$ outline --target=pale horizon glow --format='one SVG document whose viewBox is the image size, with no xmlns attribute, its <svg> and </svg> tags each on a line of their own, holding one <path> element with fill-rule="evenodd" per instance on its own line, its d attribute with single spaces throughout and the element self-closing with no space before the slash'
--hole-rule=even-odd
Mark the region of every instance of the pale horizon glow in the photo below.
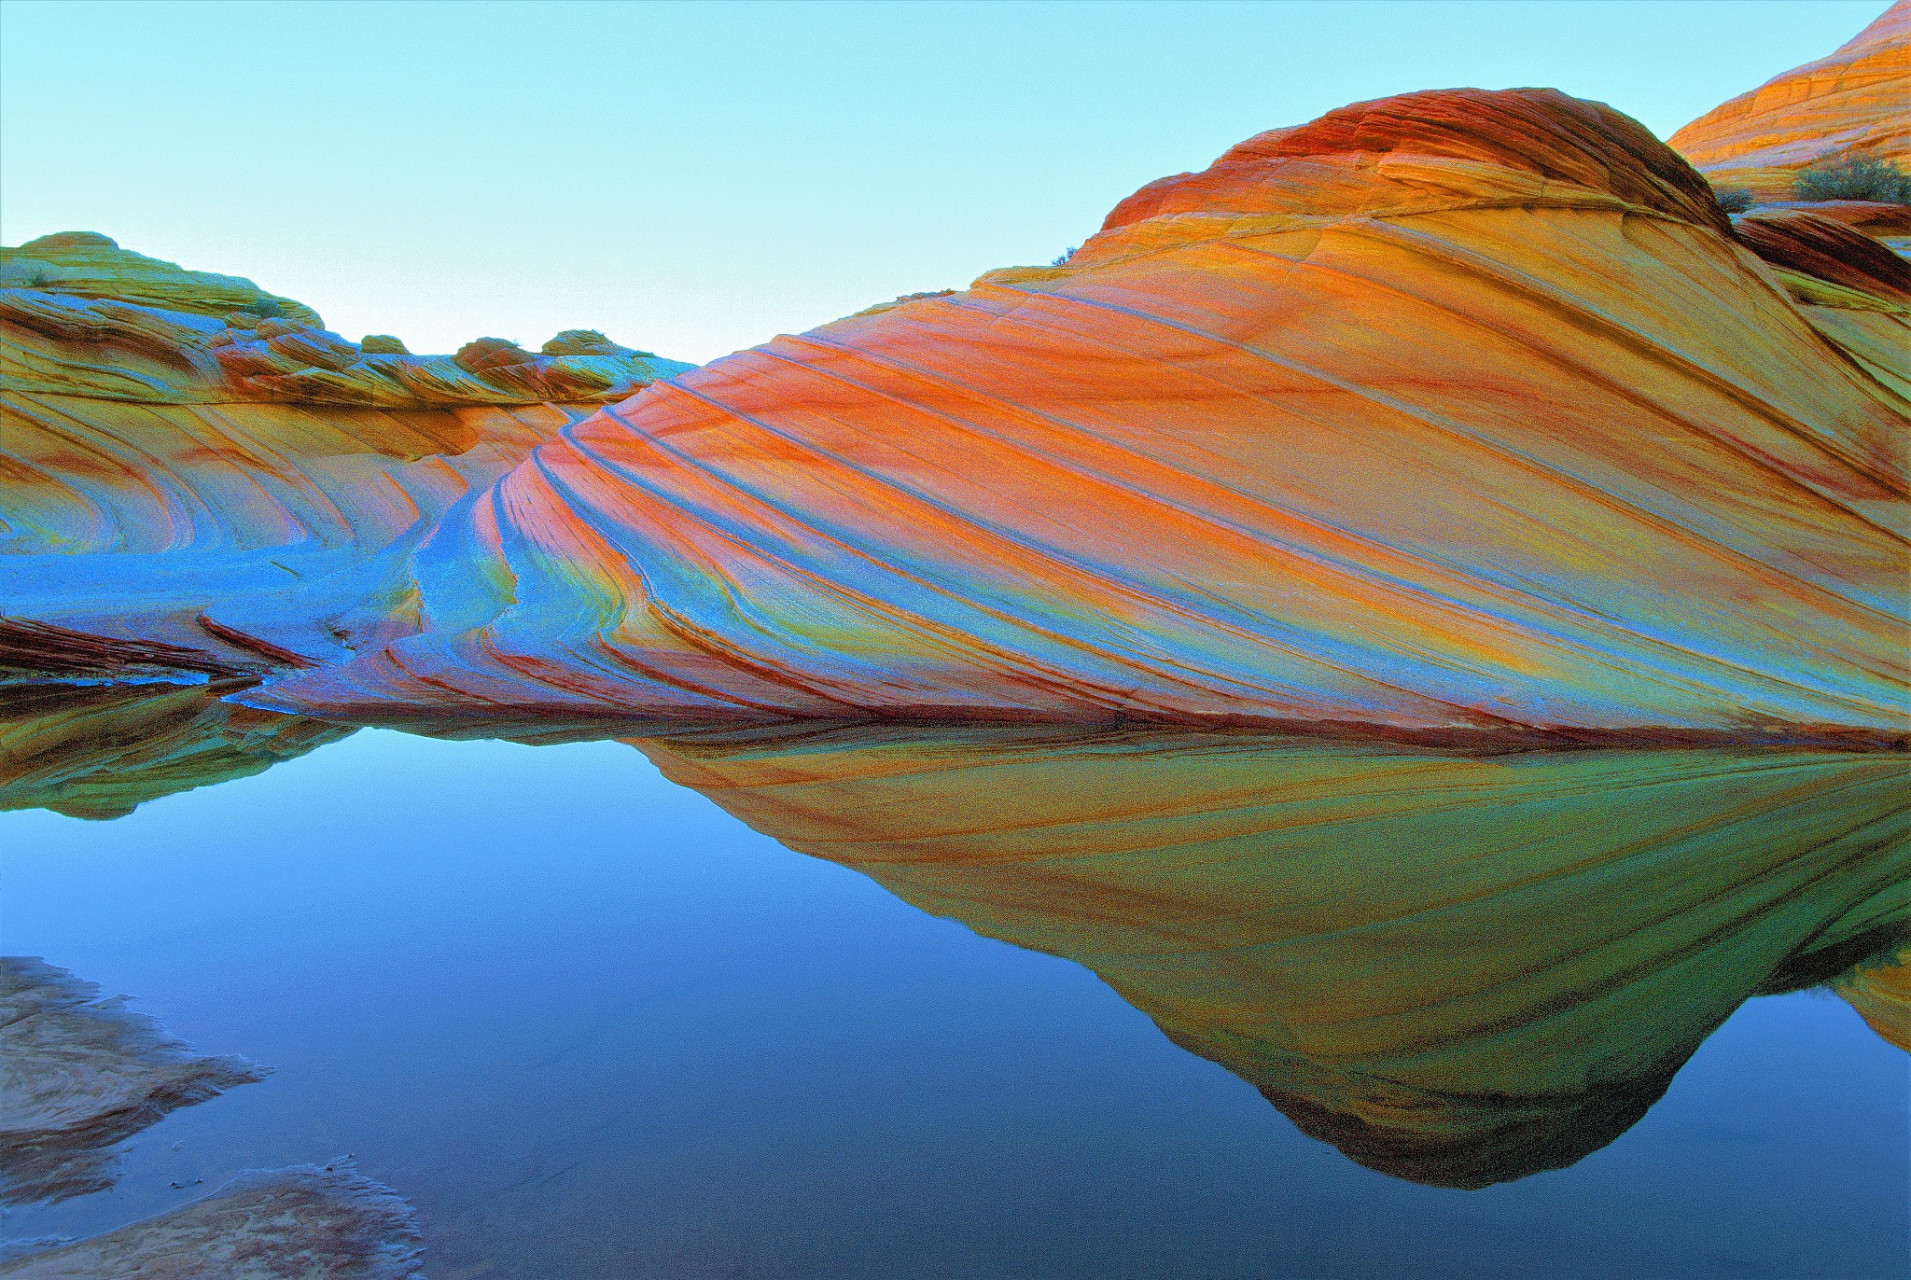
<svg viewBox="0 0 1911 1280">
<path fill-rule="evenodd" d="M 448 351 L 481 334 L 536 344 L 565 327 L 597 328 L 630 345 L 697 363 L 909 292 L 959 287 L 991 267 L 1045 262 L 1091 235 L 1117 201 L 1155 177 L 1202 167 L 1241 138 L 1355 101 L 1428 87 L 1546 85 L 1613 104 L 1663 136 L 1717 104 L 1839 46 L 1885 9 L 1884 0 L 1737 3 L 851 4 L 814 5 L 57 3 L 0 2 L 0 244 L 64 230 L 103 231 L 131 249 L 199 269 L 242 275 L 313 306 L 346 337 L 395 332 L 416 351 Z"/>
</svg>

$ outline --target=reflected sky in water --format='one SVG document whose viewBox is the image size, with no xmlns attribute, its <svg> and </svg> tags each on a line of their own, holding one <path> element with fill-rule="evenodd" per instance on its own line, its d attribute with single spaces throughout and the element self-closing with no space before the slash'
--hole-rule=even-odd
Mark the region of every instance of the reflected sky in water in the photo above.
<svg viewBox="0 0 1911 1280">
<path fill-rule="evenodd" d="M 37 811 L 0 814 L 3 949 L 44 957 L 136 1002 L 197 1046 L 275 1066 L 273 1076 L 169 1117 L 139 1136 L 112 1192 L 7 1214 L 6 1235 L 85 1234 L 173 1206 L 196 1192 L 167 1185 L 344 1155 L 418 1205 L 434 1280 L 486 1277 L 739 1276 L 1902 1276 L 1907 1269 L 1911 1060 L 1876 1036 L 1844 1001 L 1819 991 L 1752 998 L 1706 1041 L 1640 1123 L 1568 1168 L 1466 1192 L 1372 1172 L 1297 1130 L 1251 1084 L 1177 1045 L 1087 968 L 929 916 L 848 867 L 795 853 L 664 777 L 630 745 L 443 742 L 370 729 L 251 777 L 160 799 L 104 824 Z"/>
</svg>

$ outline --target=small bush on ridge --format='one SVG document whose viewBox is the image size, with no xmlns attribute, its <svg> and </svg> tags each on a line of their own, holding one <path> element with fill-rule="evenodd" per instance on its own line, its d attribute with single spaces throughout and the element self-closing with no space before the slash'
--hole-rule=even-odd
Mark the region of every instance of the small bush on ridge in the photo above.
<svg viewBox="0 0 1911 1280">
<path fill-rule="evenodd" d="M 1802 201 L 1857 200 L 1911 204 L 1911 177 L 1891 161 L 1862 155 L 1846 155 L 1817 163 L 1800 171 L 1794 181 L 1794 197 Z"/>
</svg>

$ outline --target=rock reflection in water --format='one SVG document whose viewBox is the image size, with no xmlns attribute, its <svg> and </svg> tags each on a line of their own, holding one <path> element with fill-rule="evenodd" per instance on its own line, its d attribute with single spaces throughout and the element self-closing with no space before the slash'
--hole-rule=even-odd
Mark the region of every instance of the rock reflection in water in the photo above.
<svg viewBox="0 0 1911 1280">
<path fill-rule="evenodd" d="M 152 1019 L 128 1010 L 121 999 L 99 999 L 99 987 L 34 957 L 0 957 L 0 1206 L 50 1202 L 107 1189 L 113 1184 L 114 1146 L 178 1108 L 203 1102 L 230 1088 L 262 1079 L 266 1070 L 238 1058 L 201 1056 L 170 1036 Z"/>
<path fill-rule="evenodd" d="M 221 700 L 228 686 L 158 684 L 115 687 L 37 683 L 0 686 L 0 810 L 44 807 L 76 818 L 105 819 L 123 816 L 147 800 L 256 773 L 353 733 L 356 727 L 258 711 Z"/>
<path fill-rule="evenodd" d="M 623 736 L 676 780 L 790 848 L 860 870 L 911 904 L 995 938 L 1085 964 L 1178 1043 L 1247 1079 L 1303 1130 L 1382 1172 L 1438 1186 L 1479 1187 L 1571 1164 L 1635 1124 L 1705 1038 L 1750 996 L 1827 984 L 1892 1043 L 1906 1044 L 1911 995 L 1903 949 L 1911 939 L 1911 758 L 1901 752 L 1709 747 L 1476 754 L 1314 738 L 1019 728 L 796 727 L 684 731 L 633 739 L 633 726 L 457 723 L 414 731 L 547 742 Z M 144 798 L 254 771 L 350 731 L 346 726 L 227 707 L 201 691 L 151 690 L 81 696 L 0 725 L 16 764 L 0 802 L 79 812 L 123 811 Z"/>
<path fill-rule="evenodd" d="M 1911 947 L 1906 947 L 1897 954 L 1874 963 L 1862 964 L 1834 982 L 1834 990 L 1850 1003 L 1878 1035 L 1901 1049 L 1911 1052 Z"/>
<path fill-rule="evenodd" d="M 1086 964 L 1179 1044 L 1246 1078 L 1302 1129 L 1371 1168 L 1435 1186 L 1479 1187 L 1570 1164 L 1610 1142 L 1644 1115 L 1699 1044 L 1748 997 L 1825 983 L 1899 946 L 1911 921 L 1911 845 L 1904 755 L 1782 750 L 1583 751 L 1470 757 L 1315 741 L 1192 735 L 1064 737 L 1024 729 L 913 734 L 843 730 L 821 734 L 729 733 L 637 742 L 663 771 L 791 848 L 858 869 L 914 905 L 997 938 Z M 1887 1036 L 1888 971 L 1868 966 L 1836 986 Z"/>
</svg>

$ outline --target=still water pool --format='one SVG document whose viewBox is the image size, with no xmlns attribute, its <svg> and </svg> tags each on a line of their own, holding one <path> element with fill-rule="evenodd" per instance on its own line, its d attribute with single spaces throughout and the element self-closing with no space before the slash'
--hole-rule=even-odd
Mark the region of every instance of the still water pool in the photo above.
<svg viewBox="0 0 1911 1280">
<path fill-rule="evenodd" d="M 1398 801 L 1384 833 L 1330 807 L 1352 784 L 1293 783 L 1293 765 L 1202 746 L 1192 774 L 1131 769 L 1123 746 L 1056 774 L 1044 744 L 1001 740 L 951 766 L 947 741 L 896 759 L 851 742 L 860 788 L 843 788 L 842 744 L 782 744 L 742 759 L 735 744 L 640 750 L 616 740 L 533 747 L 366 730 L 256 775 L 160 798 L 107 822 L 33 810 L 0 814 L 0 950 L 45 959 L 119 994 L 200 1049 L 272 1066 L 272 1075 L 171 1114 L 132 1139 L 111 1190 L 6 1212 L 4 1236 L 85 1236 L 174 1208 L 236 1173 L 344 1157 L 416 1205 L 432 1280 L 523 1277 L 1903 1277 L 1911 1268 L 1911 1062 L 1794 960 L 1841 920 L 1866 947 L 1896 924 L 1905 845 L 1879 777 L 1738 788 L 1716 821 L 1673 780 L 1631 778 L 1571 813 L 1548 774 L 1439 818 L 1426 794 Z M 1692 888 L 1753 832 L 1782 826 L 1831 795 L 1850 853 L 1774 888 L 1802 854 Z M 1636 834 L 1584 855 L 1560 832 L 1619 826 L 1641 787 L 1717 850 Z M 1521 994 L 1533 961 L 1485 984 L 1523 1012 L 1480 1013 L 1477 944 L 1513 953 L 1556 932 L 1545 962 L 1558 991 Z M 1429 901 L 1307 921 L 1288 873 L 1340 904 L 1435 885 Z M 1439 833 L 1489 813 L 1504 838 L 1452 842 Z M 1359 783 L 1367 803 L 1412 789 L 1391 774 Z M 1691 889 L 1677 904 L 1601 933 L 1617 915 Z M 1522 825 L 1521 795 L 1545 792 L 1549 825 Z M 1527 1073 L 1588 1084 L 1520 1093 Z M 1054 816 L 1031 837 L 1030 804 Z"/>
</svg>

